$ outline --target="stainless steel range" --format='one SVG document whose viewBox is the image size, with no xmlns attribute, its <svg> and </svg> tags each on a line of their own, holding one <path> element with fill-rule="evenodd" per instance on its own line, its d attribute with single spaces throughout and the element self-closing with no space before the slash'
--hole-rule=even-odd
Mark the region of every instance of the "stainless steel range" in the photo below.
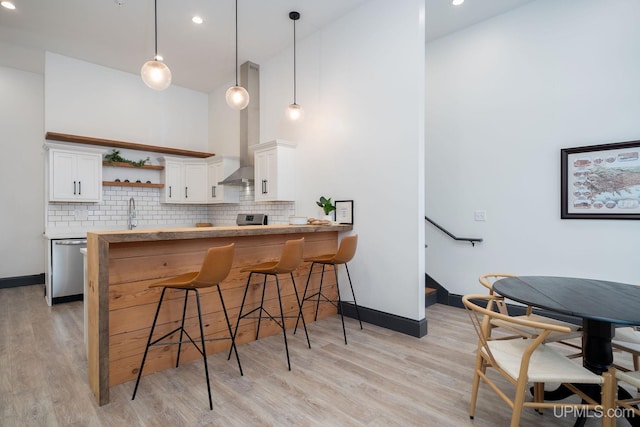
<svg viewBox="0 0 640 427">
<path fill-rule="evenodd" d="M 257 225 L 268 225 L 268 218 L 266 214 L 238 214 L 236 222 L 238 226 Z"/>
</svg>

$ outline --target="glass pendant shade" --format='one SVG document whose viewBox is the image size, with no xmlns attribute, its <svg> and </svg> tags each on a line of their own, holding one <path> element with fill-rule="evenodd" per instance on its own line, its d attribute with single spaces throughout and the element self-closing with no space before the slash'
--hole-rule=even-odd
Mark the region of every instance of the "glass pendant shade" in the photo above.
<svg viewBox="0 0 640 427">
<path fill-rule="evenodd" d="M 225 98 L 228 105 L 232 108 L 236 110 L 241 110 L 247 107 L 250 101 L 250 97 L 248 91 L 243 87 L 237 85 L 229 88 L 226 92 Z"/>
<path fill-rule="evenodd" d="M 287 114 L 288 118 L 292 121 L 295 121 L 303 119 L 304 115 L 304 111 L 301 106 L 295 103 L 291 104 L 290 104 L 287 110 Z"/>
<path fill-rule="evenodd" d="M 167 89 L 170 86 L 172 77 L 171 72 L 167 65 L 162 62 L 155 60 L 148 61 L 141 67 L 141 75 L 142 79 L 147 86 L 158 91 Z"/>
</svg>

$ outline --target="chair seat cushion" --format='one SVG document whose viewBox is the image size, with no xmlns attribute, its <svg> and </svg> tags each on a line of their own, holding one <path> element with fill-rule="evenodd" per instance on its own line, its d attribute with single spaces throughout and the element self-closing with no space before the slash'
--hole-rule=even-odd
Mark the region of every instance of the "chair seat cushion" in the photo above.
<svg viewBox="0 0 640 427">
<path fill-rule="evenodd" d="M 640 371 L 636 371 L 624 372 L 616 369 L 616 378 L 621 381 L 623 381 L 636 387 L 636 388 L 640 388 Z"/>
<path fill-rule="evenodd" d="M 245 267 L 240 270 L 242 272 L 252 272 L 256 273 L 275 274 L 279 271 L 275 271 L 274 267 L 276 267 L 278 263 L 277 261 L 269 261 L 271 262 L 266 262 L 250 266 Z"/>
<path fill-rule="evenodd" d="M 636 344 L 640 345 L 640 331 L 638 331 L 632 327 L 620 327 L 615 329 L 615 335 L 613 339 L 616 341 L 619 341 Z"/>
<path fill-rule="evenodd" d="M 531 357 L 529 365 L 528 376 L 528 382 L 544 382 L 598 384 L 603 384 L 603 377 L 595 374 L 574 362 L 548 346 L 542 344 L 536 348 Z M 488 345 L 491 352 L 500 368 L 514 379 L 518 379 L 523 354 L 532 343 L 533 339 L 517 339 L 489 341 Z"/>
<path fill-rule="evenodd" d="M 194 278 L 196 278 L 199 272 L 191 272 L 170 278 L 159 281 L 149 285 L 149 288 L 160 287 L 166 287 L 179 289 L 184 288 L 188 288 L 201 287 L 203 286 L 195 286 L 192 282 Z"/>
<path fill-rule="evenodd" d="M 315 256 L 317 257 L 305 258 L 304 261 L 307 262 L 312 262 L 326 264 L 334 264 L 333 259 L 334 261 L 335 254 L 324 254 L 326 255 Z"/>
</svg>

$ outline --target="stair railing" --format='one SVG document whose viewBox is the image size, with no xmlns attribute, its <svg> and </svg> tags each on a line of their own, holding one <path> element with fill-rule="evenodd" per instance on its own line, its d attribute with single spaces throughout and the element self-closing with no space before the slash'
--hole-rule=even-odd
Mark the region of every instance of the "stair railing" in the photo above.
<svg viewBox="0 0 640 427">
<path fill-rule="evenodd" d="M 483 241 L 483 239 L 481 238 L 459 237 L 458 237 L 454 235 L 438 224 L 431 219 L 426 216 L 425 215 L 425 220 L 432 224 L 434 226 L 438 229 L 443 232 L 454 240 L 459 241 L 466 241 L 470 242 L 475 247 L 475 243 L 479 243 Z"/>
</svg>

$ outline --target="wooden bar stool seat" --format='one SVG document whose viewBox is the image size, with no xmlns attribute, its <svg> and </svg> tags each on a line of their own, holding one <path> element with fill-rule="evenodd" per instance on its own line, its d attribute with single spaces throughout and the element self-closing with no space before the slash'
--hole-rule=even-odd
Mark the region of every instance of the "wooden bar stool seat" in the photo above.
<svg viewBox="0 0 640 427">
<path fill-rule="evenodd" d="M 336 253 L 323 255 L 304 259 L 305 262 L 312 262 L 302 299 L 302 307 L 306 301 L 315 301 L 316 305 L 314 321 L 317 320 L 319 305 L 322 302 L 328 302 L 334 305 L 340 313 L 341 318 L 345 345 L 347 344 L 346 329 L 345 330 L 342 302 L 353 302 L 355 307 L 357 316 L 361 330 L 363 328 L 349 272 L 347 263 L 352 260 L 356 252 L 358 235 L 351 235 L 343 238 Z M 322 291 L 325 268 L 328 265 L 333 267 L 335 276 L 338 299 L 334 300 L 327 297 Z M 353 300 L 349 301 L 343 301 L 341 298 L 338 277 L 337 266 L 342 265 L 345 266 Z M 309 284 L 313 269 L 316 264 L 322 265 L 321 279 L 318 291 L 310 295 L 307 295 Z M 300 313 L 302 316 L 302 308 Z"/>
<path fill-rule="evenodd" d="M 219 283 L 226 279 L 230 271 L 234 255 L 234 243 L 226 246 L 216 247 L 208 249 L 200 271 L 187 273 L 151 284 L 149 288 L 161 287 L 162 291 L 151 328 L 134 389 L 132 399 L 134 401 L 150 346 L 178 344 L 178 350 L 176 364 L 176 369 L 179 364 L 182 343 L 192 343 L 202 356 L 204 364 L 210 409 L 213 409 L 208 370 L 205 341 L 231 340 L 231 351 L 235 351 L 236 359 L 241 375 L 243 375 L 242 369 L 235 342 Z M 219 296 L 229 335 L 228 337 L 212 338 L 205 339 L 200 304 L 200 289 L 215 287 Z M 167 289 L 184 290 L 185 292 L 181 325 L 157 339 L 152 339 L 160 311 Z M 193 339 L 184 327 L 187 308 L 188 296 L 191 291 L 195 294 L 198 316 L 200 337 Z M 178 341 L 170 342 L 163 341 L 180 330 L 180 336 Z M 185 334 L 187 339 L 183 341 Z"/>
<path fill-rule="evenodd" d="M 295 283 L 293 273 L 298 267 L 302 261 L 304 238 L 294 240 L 290 240 L 285 242 L 280 258 L 274 261 L 266 262 L 242 268 L 240 272 L 250 272 L 246 285 L 239 313 L 235 331 L 233 336 L 235 341 L 241 319 L 248 318 L 258 319 L 256 334 L 255 339 L 259 339 L 260 324 L 262 318 L 268 318 L 273 321 L 282 329 L 288 366 L 289 371 L 291 369 L 286 332 L 285 318 L 299 318 L 300 306 L 301 303 Z M 278 275 L 289 274 L 291 279 L 296 299 L 297 300 L 298 316 L 285 316 L 283 310 L 280 285 Z M 251 279 L 254 274 L 260 274 L 264 275 L 264 280 L 262 286 L 262 293 L 260 305 L 244 313 L 247 294 L 251 283 Z M 264 299 L 268 276 L 274 276 L 280 310 L 279 319 L 270 314 L 264 307 Z M 308 347 L 311 348 L 304 318 L 302 316 L 302 321 L 305 331 Z M 257 316 L 253 314 L 257 312 Z"/>
</svg>

